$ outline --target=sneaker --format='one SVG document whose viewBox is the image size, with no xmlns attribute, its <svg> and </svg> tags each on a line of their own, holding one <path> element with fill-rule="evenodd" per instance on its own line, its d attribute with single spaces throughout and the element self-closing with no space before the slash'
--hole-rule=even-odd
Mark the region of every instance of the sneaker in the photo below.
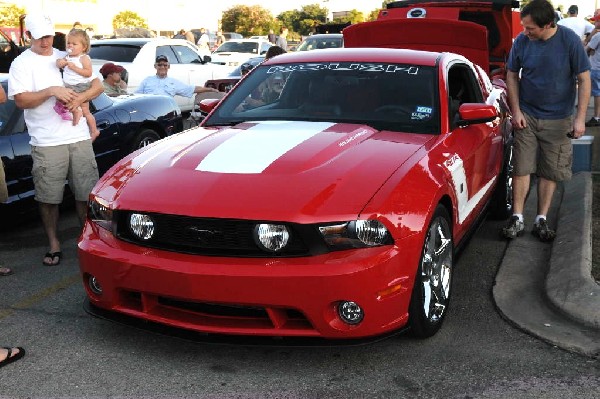
<svg viewBox="0 0 600 399">
<path fill-rule="evenodd" d="M 507 227 L 502 229 L 502 237 L 509 239 L 513 239 L 517 237 L 522 235 L 524 231 L 524 222 L 520 220 L 518 216 L 512 216 Z"/>
<path fill-rule="evenodd" d="M 592 117 L 590 120 L 585 123 L 585 126 L 588 127 L 595 127 L 600 126 L 600 119 L 595 118 L 597 117 Z"/>
<path fill-rule="evenodd" d="M 538 222 L 534 224 L 533 228 L 532 233 L 536 236 L 543 242 L 549 242 L 555 239 L 556 234 L 554 230 L 550 229 L 545 218 L 540 218 Z"/>
</svg>

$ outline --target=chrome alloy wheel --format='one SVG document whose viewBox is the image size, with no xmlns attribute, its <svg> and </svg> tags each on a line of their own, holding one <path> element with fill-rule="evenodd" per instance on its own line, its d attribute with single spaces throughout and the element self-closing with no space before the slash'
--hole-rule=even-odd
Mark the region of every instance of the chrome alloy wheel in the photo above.
<svg viewBox="0 0 600 399">
<path fill-rule="evenodd" d="M 432 323 L 437 323 L 442 319 L 449 301 L 451 277 L 453 262 L 453 244 L 450 229 L 447 220 L 441 216 L 437 216 L 431 223 L 424 245 L 420 271 L 420 283 L 422 287 L 423 300 L 422 304 L 425 317 Z"/>
</svg>

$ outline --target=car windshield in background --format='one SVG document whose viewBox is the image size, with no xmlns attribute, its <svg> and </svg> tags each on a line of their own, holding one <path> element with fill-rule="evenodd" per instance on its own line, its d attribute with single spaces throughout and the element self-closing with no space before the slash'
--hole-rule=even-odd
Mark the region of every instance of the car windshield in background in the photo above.
<svg viewBox="0 0 600 399">
<path fill-rule="evenodd" d="M 133 62 L 140 50 L 139 46 L 112 44 L 100 44 L 96 45 L 92 44 L 89 53 L 90 58 L 95 59 L 108 60 L 114 62 Z"/>
<path fill-rule="evenodd" d="M 439 102 L 437 93 L 435 68 L 422 66 L 363 62 L 322 62 L 264 66 L 259 66 L 233 90 L 205 122 L 204 126 L 231 125 L 247 121 L 282 120 L 322 121 L 366 124 L 376 129 L 418 133 L 439 133 Z"/>
<path fill-rule="evenodd" d="M 254 42 L 240 42 L 230 41 L 222 44 L 214 53 L 230 52 L 249 53 L 258 54 L 258 43 Z"/>
<path fill-rule="evenodd" d="M 318 49 L 335 48 L 343 48 L 343 38 L 308 38 L 298 47 L 296 51 L 306 51 Z"/>
</svg>

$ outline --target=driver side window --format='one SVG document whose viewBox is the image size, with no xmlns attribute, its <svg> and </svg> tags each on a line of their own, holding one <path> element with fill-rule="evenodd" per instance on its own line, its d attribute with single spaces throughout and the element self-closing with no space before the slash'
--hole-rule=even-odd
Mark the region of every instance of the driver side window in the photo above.
<svg viewBox="0 0 600 399">
<path fill-rule="evenodd" d="M 183 64 L 197 63 L 199 62 L 199 58 L 198 54 L 193 51 L 189 48 L 185 46 L 171 46 L 173 47 L 173 51 L 177 54 L 180 61 Z"/>
<path fill-rule="evenodd" d="M 468 103 L 478 103 L 483 102 L 480 91 L 475 90 L 476 81 L 473 72 L 469 66 L 462 64 L 458 64 L 452 66 L 448 74 L 448 89 L 449 119 L 451 129 L 455 128 L 457 122 L 460 118 L 458 111 L 461 104 Z"/>
</svg>

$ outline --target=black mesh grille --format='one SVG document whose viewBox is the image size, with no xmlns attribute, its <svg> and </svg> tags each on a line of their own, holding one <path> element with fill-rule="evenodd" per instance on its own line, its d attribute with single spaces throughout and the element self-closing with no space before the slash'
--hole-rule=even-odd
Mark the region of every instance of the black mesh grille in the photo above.
<svg viewBox="0 0 600 399">
<path fill-rule="evenodd" d="M 131 233 L 129 226 L 129 217 L 131 213 L 120 211 L 117 216 L 117 237 L 124 240 L 143 246 L 162 249 L 170 251 L 194 254 L 221 256 L 239 256 L 262 257 L 287 256 L 302 256 L 309 255 L 309 250 L 305 242 L 311 242 L 320 241 L 315 230 L 309 227 L 290 224 L 286 224 L 290 230 L 290 242 L 284 251 L 276 253 L 268 252 L 262 249 L 255 243 L 253 235 L 256 224 L 262 222 L 245 220 L 227 219 L 197 218 L 177 215 L 149 214 L 155 222 L 155 232 L 152 238 L 148 240 L 142 240 Z"/>
</svg>

